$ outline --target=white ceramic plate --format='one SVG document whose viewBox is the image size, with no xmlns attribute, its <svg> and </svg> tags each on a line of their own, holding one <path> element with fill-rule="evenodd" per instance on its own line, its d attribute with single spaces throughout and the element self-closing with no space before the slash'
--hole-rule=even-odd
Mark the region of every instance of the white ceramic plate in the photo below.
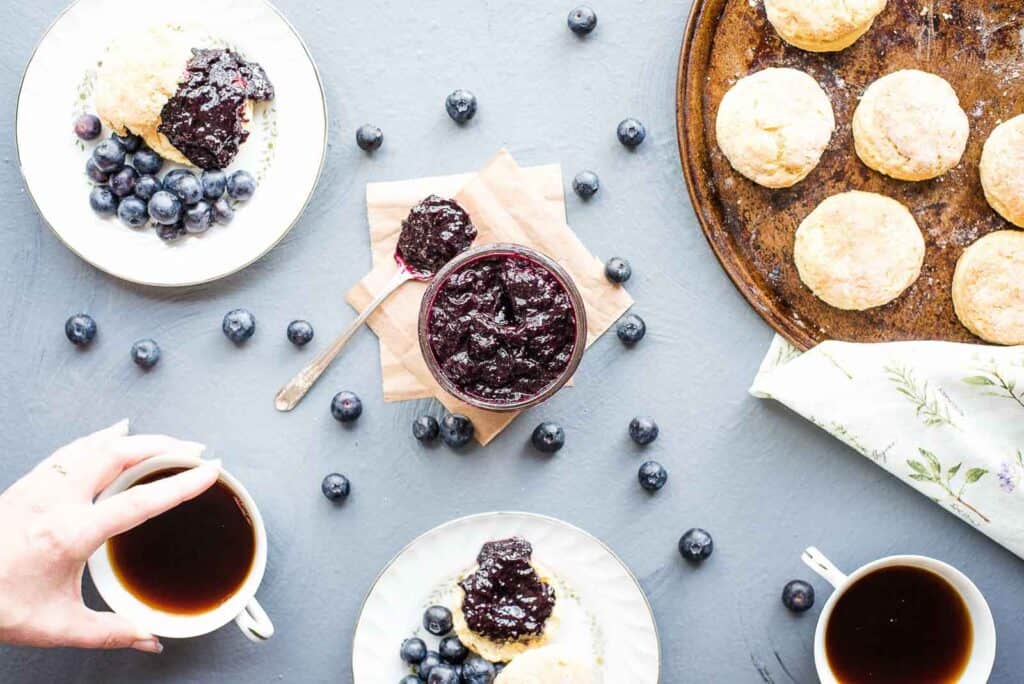
<svg viewBox="0 0 1024 684">
<path fill-rule="evenodd" d="M 300 37 L 277 9 L 263 0 L 175 0 L 171 2 L 139 2 L 135 0 L 78 0 L 63 12 L 45 34 L 25 71 L 17 108 L 17 145 L 20 166 L 30 193 L 47 223 L 71 250 L 101 270 L 131 282 L 161 286 L 190 285 L 214 280 L 244 268 L 271 249 L 299 218 L 316 185 L 326 152 L 327 118 L 325 98 L 317 69 Z M 83 112 L 93 112 L 91 94 L 98 64 L 111 41 L 124 31 L 167 23 L 199 27 L 263 66 L 276 89 L 275 101 L 258 106 L 251 133 L 230 169 L 244 168 L 258 177 L 259 186 L 253 199 L 237 208 L 234 221 L 228 226 L 213 226 L 204 236 L 189 236 L 169 244 L 158 239 L 153 229 L 130 229 L 115 218 L 101 219 L 88 206 L 89 183 L 83 167 L 96 141 L 83 144 L 72 133 L 73 120 Z"/>
<path fill-rule="evenodd" d="M 391 561 L 378 578 L 365 600 L 355 631 L 353 647 L 353 674 L 355 684 L 394 684 L 409 672 L 397 655 L 402 640 L 414 635 L 423 638 L 434 651 L 438 641 L 422 629 L 422 613 L 428 605 L 451 603 L 457 578 L 472 567 L 482 543 L 520 535 L 533 544 L 535 560 L 555 576 L 556 595 L 560 597 L 562 624 L 551 643 L 563 643 L 578 653 L 593 655 L 598 684 L 655 684 L 659 681 L 660 657 L 656 624 L 641 586 L 623 562 L 602 542 L 582 530 L 557 519 L 528 513 L 498 512 L 465 517 L 442 525 L 415 539 Z"/>
</svg>

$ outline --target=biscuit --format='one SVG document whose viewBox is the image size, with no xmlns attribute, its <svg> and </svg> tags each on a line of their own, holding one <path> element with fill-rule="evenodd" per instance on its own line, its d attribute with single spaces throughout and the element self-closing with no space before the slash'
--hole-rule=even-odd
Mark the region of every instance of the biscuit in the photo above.
<svg viewBox="0 0 1024 684">
<path fill-rule="evenodd" d="M 847 48 L 869 30 L 874 20 L 885 8 L 887 0 L 765 0 L 764 5 L 768 20 L 783 39 L 788 43 L 804 50 L 816 52 L 833 52 Z"/>
<path fill-rule="evenodd" d="M 818 83 L 805 72 L 789 68 L 769 68 L 740 79 L 723 97 L 716 117 L 716 134 L 718 145 L 735 170 L 756 183 L 769 188 L 789 187 L 804 179 L 817 165 L 830 141 L 835 127 L 835 120 L 830 100 Z"/>
<path fill-rule="evenodd" d="M 1002 230 L 989 234 L 973 243 L 959 258 L 953 279 L 952 294 L 956 314 L 965 327 L 977 336 L 991 343 L 1006 345 L 1024 345 L 1024 232 L 1015 230 Z"/>
<path fill-rule="evenodd" d="M 952 86 L 939 76 L 918 70 L 900 70 L 878 79 L 867 88 L 854 114 L 853 131 L 856 151 L 861 160 L 872 169 L 899 180 L 918 181 L 938 177 L 957 165 L 965 150 L 969 135 L 969 121 Z"/>
<path fill-rule="evenodd" d="M 794 257 L 801 280 L 822 300 L 834 307 L 846 310 L 864 310 L 883 305 L 895 299 L 919 277 L 925 253 L 924 238 L 914 218 L 906 207 L 894 199 L 873 193 L 853 191 L 835 195 L 823 201 L 801 223 L 795 235 Z"/>
<path fill-rule="evenodd" d="M 986 198 L 993 209 L 1010 222 L 1019 227 L 1024 227 L 1024 113 L 1003 123 L 994 129 L 984 146 L 980 163 L 980 175 Z"/>
</svg>

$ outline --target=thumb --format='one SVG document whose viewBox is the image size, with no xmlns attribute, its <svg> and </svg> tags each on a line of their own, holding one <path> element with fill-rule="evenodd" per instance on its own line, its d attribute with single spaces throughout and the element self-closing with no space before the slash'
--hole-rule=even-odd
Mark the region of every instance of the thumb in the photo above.
<svg viewBox="0 0 1024 684">
<path fill-rule="evenodd" d="M 84 607 L 67 629 L 64 640 L 66 645 L 80 648 L 111 649 L 131 648 L 150 653 L 160 653 L 163 649 L 162 645 L 155 636 L 137 628 L 127 619 L 114 613 L 94 611 Z"/>
</svg>

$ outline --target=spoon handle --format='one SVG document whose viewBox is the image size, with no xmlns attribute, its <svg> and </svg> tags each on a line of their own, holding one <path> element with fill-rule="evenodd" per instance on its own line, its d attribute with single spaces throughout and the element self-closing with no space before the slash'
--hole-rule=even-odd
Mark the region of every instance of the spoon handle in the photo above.
<svg viewBox="0 0 1024 684">
<path fill-rule="evenodd" d="M 275 408 L 280 411 L 291 411 L 298 404 L 333 361 L 348 341 L 370 316 L 396 289 L 414 277 L 407 270 L 400 268 L 367 307 L 337 339 L 323 352 L 303 369 L 279 391 L 275 398 Z"/>
</svg>

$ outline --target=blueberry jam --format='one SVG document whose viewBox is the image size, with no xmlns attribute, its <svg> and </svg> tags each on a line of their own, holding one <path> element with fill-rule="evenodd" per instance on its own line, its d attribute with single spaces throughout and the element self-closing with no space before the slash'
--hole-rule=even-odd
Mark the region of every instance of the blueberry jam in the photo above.
<svg viewBox="0 0 1024 684">
<path fill-rule="evenodd" d="M 161 121 L 158 130 L 195 165 L 204 169 L 222 169 L 230 164 L 249 134 L 244 125 L 246 118 L 245 106 L 248 100 L 269 100 L 274 98 L 274 89 L 262 67 L 256 63 L 246 61 L 233 51 L 224 49 L 193 49 L 193 57 L 189 60 L 184 77 L 177 91 L 168 101 L 161 112 Z"/>
<path fill-rule="evenodd" d="M 431 195 L 414 207 L 403 222 L 397 246 L 397 255 L 408 268 L 419 274 L 432 275 L 457 255 L 466 250 L 477 236 L 477 232 L 468 215 L 455 201 Z"/>
<path fill-rule="evenodd" d="M 450 275 L 440 287 L 431 305 L 427 326 L 429 346 L 443 374 L 462 392 L 492 404 L 516 403 L 538 395 L 559 378 L 569 365 L 575 347 L 576 319 L 571 298 L 564 285 L 546 267 L 527 257 L 509 253 L 485 256 L 467 263 Z"/>
<path fill-rule="evenodd" d="M 532 547 L 526 540 L 517 537 L 504 540 L 484 543 L 477 558 L 479 568 L 459 583 L 465 593 L 462 608 L 470 630 L 495 641 L 506 642 L 542 634 L 546 620 L 551 616 L 556 600 L 554 588 L 541 580 L 531 563 Z"/>
</svg>

